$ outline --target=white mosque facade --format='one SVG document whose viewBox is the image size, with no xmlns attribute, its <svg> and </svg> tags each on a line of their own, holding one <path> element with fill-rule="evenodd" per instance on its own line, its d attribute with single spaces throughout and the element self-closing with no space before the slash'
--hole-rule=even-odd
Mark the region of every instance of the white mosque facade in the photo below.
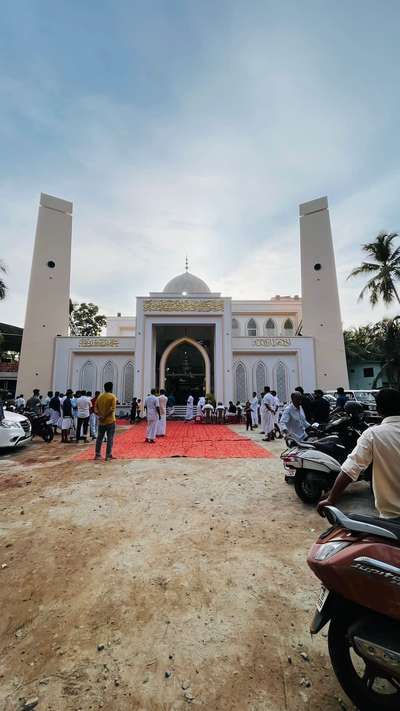
<svg viewBox="0 0 400 711">
<path fill-rule="evenodd" d="M 72 214 L 72 203 L 42 194 L 37 228 L 17 388 L 27 396 L 37 386 L 41 391 L 74 389 L 101 390 L 105 382 L 111 380 L 119 401 L 129 403 L 134 395 L 143 399 L 153 387 L 175 394 L 177 404 L 183 404 L 190 392 L 196 397 L 202 392 L 212 393 L 217 401 L 247 400 L 254 391 L 260 393 L 266 384 L 276 390 L 281 400 L 286 401 L 294 387 L 301 384 L 307 392 L 318 386 L 329 390 L 340 384 L 348 386 L 333 249 L 327 201 L 325 197 L 300 206 L 301 264 L 303 296 L 278 296 L 268 299 L 238 301 L 211 290 L 207 283 L 187 270 L 170 280 L 161 291 L 136 297 L 136 316 L 119 315 L 107 318 L 106 335 L 98 337 L 73 337 L 68 335 L 68 316 Z"/>
</svg>

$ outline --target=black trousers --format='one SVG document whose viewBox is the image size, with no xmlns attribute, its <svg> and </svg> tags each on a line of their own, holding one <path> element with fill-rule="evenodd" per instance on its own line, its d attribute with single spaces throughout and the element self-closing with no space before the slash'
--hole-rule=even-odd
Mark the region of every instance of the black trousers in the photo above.
<svg viewBox="0 0 400 711">
<path fill-rule="evenodd" d="M 252 422 L 252 417 L 251 413 L 246 413 L 246 429 L 247 431 L 250 427 L 251 431 L 253 429 Z"/>
<path fill-rule="evenodd" d="M 87 436 L 89 423 L 89 417 L 82 418 L 78 417 L 77 420 L 76 437 L 76 441 L 79 441 L 81 437 L 81 430 L 83 427 L 83 435 L 86 439 Z"/>
</svg>

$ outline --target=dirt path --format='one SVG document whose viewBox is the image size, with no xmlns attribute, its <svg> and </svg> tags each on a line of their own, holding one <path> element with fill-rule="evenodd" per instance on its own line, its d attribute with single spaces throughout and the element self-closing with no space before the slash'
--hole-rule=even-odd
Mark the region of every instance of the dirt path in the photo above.
<svg viewBox="0 0 400 711">
<path fill-rule="evenodd" d="M 51 445 L 34 445 L 20 454 L 0 459 L 0 564 L 8 566 L 0 569 L 0 710 L 20 710 L 26 700 L 37 696 L 39 711 L 83 711 L 102 709 L 109 711 L 179 711 L 190 706 L 215 711 L 273 711 L 307 709 L 317 711 L 350 708 L 332 674 L 327 655 L 325 638 L 310 639 L 308 627 L 319 585 L 305 565 L 306 552 L 323 524 L 314 511 L 304 507 L 283 480 L 280 460 L 198 460 L 180 459 L 101 463 L 68 461 L 70 450 L 55 442 Z M 271 447 L 279 454 L 280 444 Z"/>
</svg>

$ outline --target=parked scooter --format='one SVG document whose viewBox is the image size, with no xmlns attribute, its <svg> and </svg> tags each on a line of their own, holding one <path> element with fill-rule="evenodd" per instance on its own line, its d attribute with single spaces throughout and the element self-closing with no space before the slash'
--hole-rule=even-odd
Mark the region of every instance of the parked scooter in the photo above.
<svg viewBox="0 0 400 711">
<path fill-rule="evenodd" d="M 32 436 L 40 436 L 46 442 L 50 442 L 54 439 L 54 434 L 52 426 L 48 422 L 48 415 L 37 415 L 36 413 L 32 412 L 25 411 L 24 414 L 29 420 L 31 424 L 32 431 Z"/>
<path fill-rule="evenodd" d="M 309 566 L 322 583 L 316 611 L 311 626 L 311 633 L 316 634 L 330 621 L 328 637 L 329 652 L 333 668 L 339 682 L 348 696 L 360 711 L 398 711 L 400 705 L 400 519 L 385 519 L 356 515 L 347 516 L 332 505 L 323 509 L 331 527 L 321 534 L 310 550 L 307 560 Z"/>
<path fill-rule="evenodd" d="M 363 409 L 359 403 L 350 402 L 345 405 L 346 414 L 337 420 L 327 424 L 324 429 L 314 428 L 312 435 L 307 441 L 297 441 L 288 437 L 288 449 L 281 454 L 285 470 L 285 481 L 294 483 L 296 493 L 304 503 L 314 504 L 319 501 L 323 493 L 331 489 L 344 461 L 355 446 L 360 435 L 367 426 L 362 417 Z M 371 481 L 371 467 L 369 467 L 360 478 Z"/>
</svg>

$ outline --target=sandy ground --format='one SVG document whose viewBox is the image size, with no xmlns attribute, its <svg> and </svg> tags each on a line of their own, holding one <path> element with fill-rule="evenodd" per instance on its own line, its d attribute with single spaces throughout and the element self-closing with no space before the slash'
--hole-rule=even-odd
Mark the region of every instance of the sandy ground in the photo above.
<svg viewBox="0 0 400 711">
<path fill-rule="evenodd" d="M 317 711 L 351 708 L 332 673 L 323 635 L 312 640 L 308 631 L 319 586 L 304 561 L 309 547 L 324 524 L 315 511 L 303 505 L 283 479 L 279 442 L 271 445 L 278 458 L 262 460 L 220 460 L 176 459 L 98 463 L 69 461 L 77 446 L 38 443 L 0 458 L 0 711 L 20 710 L 27 700 L 38 698 L 38 711 L 83 711 L 102 709 L 109 711 L 179 711 L 190 707 L 218 711 L 273 711 L 306 709 Z M 368 508 L 369 492 L 361 483 L 346 498 L 345 507 Z"/>
</svg>

